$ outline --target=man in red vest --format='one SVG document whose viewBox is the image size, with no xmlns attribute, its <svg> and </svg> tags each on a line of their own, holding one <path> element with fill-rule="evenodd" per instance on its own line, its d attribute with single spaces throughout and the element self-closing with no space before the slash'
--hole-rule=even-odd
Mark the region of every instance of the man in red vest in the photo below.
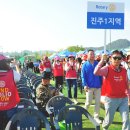
<svg viewBox="0 0 130 130">
<path fill-rule="evenodd" d="M 129 117 L 128 97 L 129 94 L 130 96 L 129 89 L 129 84 L 126 70 L 125 68 L 121 66 L 122 57 L 120 51 L 116 50 L 114 51 L 113 52 L 111 58 L 111 64 L 107 66 L 102 66 L 106 60 L 106 55 L 104 54 L 101 59 L 101 60 L 96 67 L 94 71 L 94 74 L 102 76 L 104 76 L 103 86 L 105 89 L 105 104 L 104 102 L 105 110 L 105 118 L 102 125 L 103 129 L 104 130 L 108 130 L 108 129 L 110 125 L 113 121 L 114 116 L 117 109 L 118 109 L 121 115 L 122 119 L 122 124 L 123 122 L 122 129 L 123 130 L 130 130 Z"/>
</svg>

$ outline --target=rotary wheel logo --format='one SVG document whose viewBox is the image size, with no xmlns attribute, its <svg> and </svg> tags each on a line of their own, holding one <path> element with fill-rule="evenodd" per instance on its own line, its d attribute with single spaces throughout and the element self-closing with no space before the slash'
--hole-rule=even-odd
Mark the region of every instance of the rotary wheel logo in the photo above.
<svg viewBox="0 0 130 130">
<path fill-rule="evenodd" d="M 110 4 L 109 6 L 109 10 L 112 12 L 116 10 L 116 8 L 115 4 Z"/>
<path fill-rule="evenodd" d="M 6 87 L 5 86 L 5 81 L 0 81 L 0 88 Z"/>
</svg>

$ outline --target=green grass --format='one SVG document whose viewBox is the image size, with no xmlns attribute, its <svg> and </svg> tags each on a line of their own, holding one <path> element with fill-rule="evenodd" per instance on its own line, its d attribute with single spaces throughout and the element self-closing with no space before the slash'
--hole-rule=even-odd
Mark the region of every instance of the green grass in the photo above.
<svg viewBox="0 0 130 130">
<path fill-rule="evenodd" d="M 122 128 L 121 116 L 120 116 L 119 112 L 116 112 L 114 118 L 113 123 L 110 125 L 109 130 L 121 130 Z M 94 127 L 92 123 L 85 117 L 83 117 L 83 130 L 94 130 Z M 77 105 L 84 106 L 86 96 L 85 98 L 85 95 L 84 90 L 82 94 L 81 95 L 80 90 L 78 87 L 78 100 L 79 104 Z M 102 107 L 100 110 L 100 119 L 102 120 L 104 119 L 105 111 Z M 94 107 L 93 105 L 91 106 L 90 106 L 89 110 L 88 108 L 89 113 L 93 116 L 94 111 Z M 66 97 L 67 95 L 67 88 L 65 84 L 64 85 L 63 93 Z M 54 85 L 54 81 L 51 81 L 51 84 Z M 102 126 L 100 124 L 100 130 L 102 130 Z M 94 105 L 94 100 L 93 103 Z M 73 90 L 73 88 L 71 89 Z M 71 92 L 73 93 L 73 91 Z"/>
</svg>

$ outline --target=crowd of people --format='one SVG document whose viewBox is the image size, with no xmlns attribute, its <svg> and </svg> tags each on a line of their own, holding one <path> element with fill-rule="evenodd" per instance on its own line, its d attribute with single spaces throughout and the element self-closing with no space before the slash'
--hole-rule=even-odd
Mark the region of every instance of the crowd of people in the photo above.
<svg viewBox="0 0 130 130">
<path fill-rule="evenodd" d="M 81 84 L 81 88 L 83 88 L 85 92 L 86 96 L 86 100 L 84 104 L 84 108 L 88 110 L 90 105 L 91 105 L 94 97 L 95 102 L 94 117 L 97 123 L 102 124 L 103 130 L 107 130 L 113 121 L 114 115 L 117 110 L 117 108 L 120 113 L 122 118 L 122 130 L 130 130 L 129 116 L 130 94 L 130 55 L 124 56 L 123 53 L 117 50 L 113 51 L 111 55 L 103 54 L 99 56 L 95 56 L 94 50 L 88 50 L 88 53 L 81 56 L 82 57 L 77 57 L 70 55 L 63 59 L 57 56 L 53 59 L 53 62 L 49 60 L 48 56 L 44 56 L 38 66 L 40 74 L 42 78 L 41 84 L 37 87 L 36 92 L 36 99 L 37 105 L 39 109 L 43 106 L 45 106 L 48 100 L 53 96 L 60 93 L 56 90 L 60 87 L 63 88 L 64 81 L 66 81 L 67 91 L 67 97 L 73 100 L 74 103 L 78 105 L 78 81 L 80 78 Z M 0 122 L 1 124 L 4 117 L 8 120 L 9 120 L 15 111 L 15 105 L 19 102 L 19 98 L 16 87 L 15 82 L 20 80 L 20 71 L 17 63 L 14 59 L 13 63 L 13 67 L 6 63 L 6 57 L 0 54 L 0 85 L 3 85 L 3 80 L 6 85 L 5 87 L 8 89 L 9 93 L 13 93 L 14 90 L 16 95 L 12 94 L 11 95 L 10 99 L 6 105 L 0 99 L 0 114 L 3 118 L 1 118 Z M 103 102 L 105 109 L 105 114 L 104 121 L 100 120 L 100 111 L 101 97 L 104 97 L 102 102 Z M 49 87 L 52 76 L 55 82 L 55 89 L 50 89 Z M 9 87 L 7 82 L 9 79 L 12 85 Z M 0 95 L 4 95 L 6 91 L 0 91 Z M 8 80 L 7 80 L 6 76 L 9 76 Z M 64 90 L 60 89 L 61 93 Z M 1 88 L 4 86 L 0 86 L 0 90 Z M 14 112 L 9 112 L 13 110 Z M 73 94 L 72 91 L 72 87 L 73 89 Z M 12 102 L 13 99 L 13 104 Z M 46 110 L 41 110 L 44 111 Z"/>
<path fill-rule="evenodd" d="M 110 55 L 95 56 L 94 50 L 88 50 L 88 51 L 87 55 L 83 55 L 82 57 L 75 58 L 73 55 L 69 55 L 64 61 L 65 62 L 61 61 L 60 57 L 56 56 L 53 61 L 52 66 L 48 58 L 44 58 L 39 67 L 40 67 L 40 72 L 43 73 L 45 69 L 46 71 L 54 75 L 55 85 L 55 87 L 58 87 L 58 85 L 63 85 L 63 81 L 65 77 L 67 89 L 67 94 L 68 98 L 72 99 L 73 97 L 74 104 L 78 104 L 77 84 L 78 76 L 81 78 L 83 88 L 86 93 L 86 99 L 84 108 L 87 110 L 92 103 L 93 99 L 94 96 L 95 100 L 95 103 L 94 118 L 98 123 L 102 124 L 103 130 L 107 130 L 112 122 L 114 117 L 114 115 L 117 110 L 118 109 L 121 115 L 123 124 L 122 126 L 122 130 L 129 130 L 129 105 L 130 101 L 128 100 L 130 97 L 130 87 L 129 83 L 130 83 L 129 79 L 130 73 L 129 67 L 130 61 L 130 56 L 125 57 L 122 52 L 116 50 Z M 104 120 L 100 120 L 100 109 L 101 97 L 105 97 L 104 100 L 105 111 L 106 113 Z M 71 89 L 73 86 L 73 96 Z"/>
</svg>

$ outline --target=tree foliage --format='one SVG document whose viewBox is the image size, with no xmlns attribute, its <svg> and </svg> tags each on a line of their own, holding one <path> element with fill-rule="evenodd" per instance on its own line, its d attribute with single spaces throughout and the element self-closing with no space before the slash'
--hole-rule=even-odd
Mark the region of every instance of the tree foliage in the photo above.
<svg viewBox="0 0 130 130">
<path fill-rule="evenodd" d="M 84 51 L 86 49 L 84 47 L 80 46 L 76 45 L 78 46 L 70 46 L 66 49 L 69 50 L 71 52 L 75 52 Z"/>
<path fill-rule="evenodd" d="M 119 39 L 117 40 L 112 42 L 106 45 L 106 49 L 111 51 L 112 50 L 116 50 L 117 49 L 118 50 L 128 48 L 130 45 L 130 41 L 126 39 Z M 105 47 L 101 46 L 103 47 L 96 47 L 95 50 L 101 50 Z"/>
<path fill-rule="evenodd" d="M 47 55 L 48 57 L 54 53 L 56 51 L 45 50 L 41 51 L 41 50 L 33 52 L 28 50 L 25 50 L 21 52 L 5 52 L 4 54 L 7 56 L 13 57 L 17 59 L 18 59 L 25 56 L 30 55 L 35 55 L 36 57 L 36 59 L 42 59 L 40 58 L 44 55 Z M 112 50 L 119 49 L 117 50 L 124 49 L 130 47 L 130 41 L 126 39 L 119 39 L 117 40 L 112 42 L 106 45 L 106 49 L 108 50 Z M 65 48 L 71 52 L 76 52 L 83 51 L 87 49 L 88 51 L 88 49 L 101 50 L 105 47 L 101 46 L 103 47 L 86 47 L 80 46 L 76 45 L 78 46 L 70 46 L 67 48 Z M 60 50 L 59 51 L 59 52 L 64 50 L 62 49 Z"/>
</svg>

